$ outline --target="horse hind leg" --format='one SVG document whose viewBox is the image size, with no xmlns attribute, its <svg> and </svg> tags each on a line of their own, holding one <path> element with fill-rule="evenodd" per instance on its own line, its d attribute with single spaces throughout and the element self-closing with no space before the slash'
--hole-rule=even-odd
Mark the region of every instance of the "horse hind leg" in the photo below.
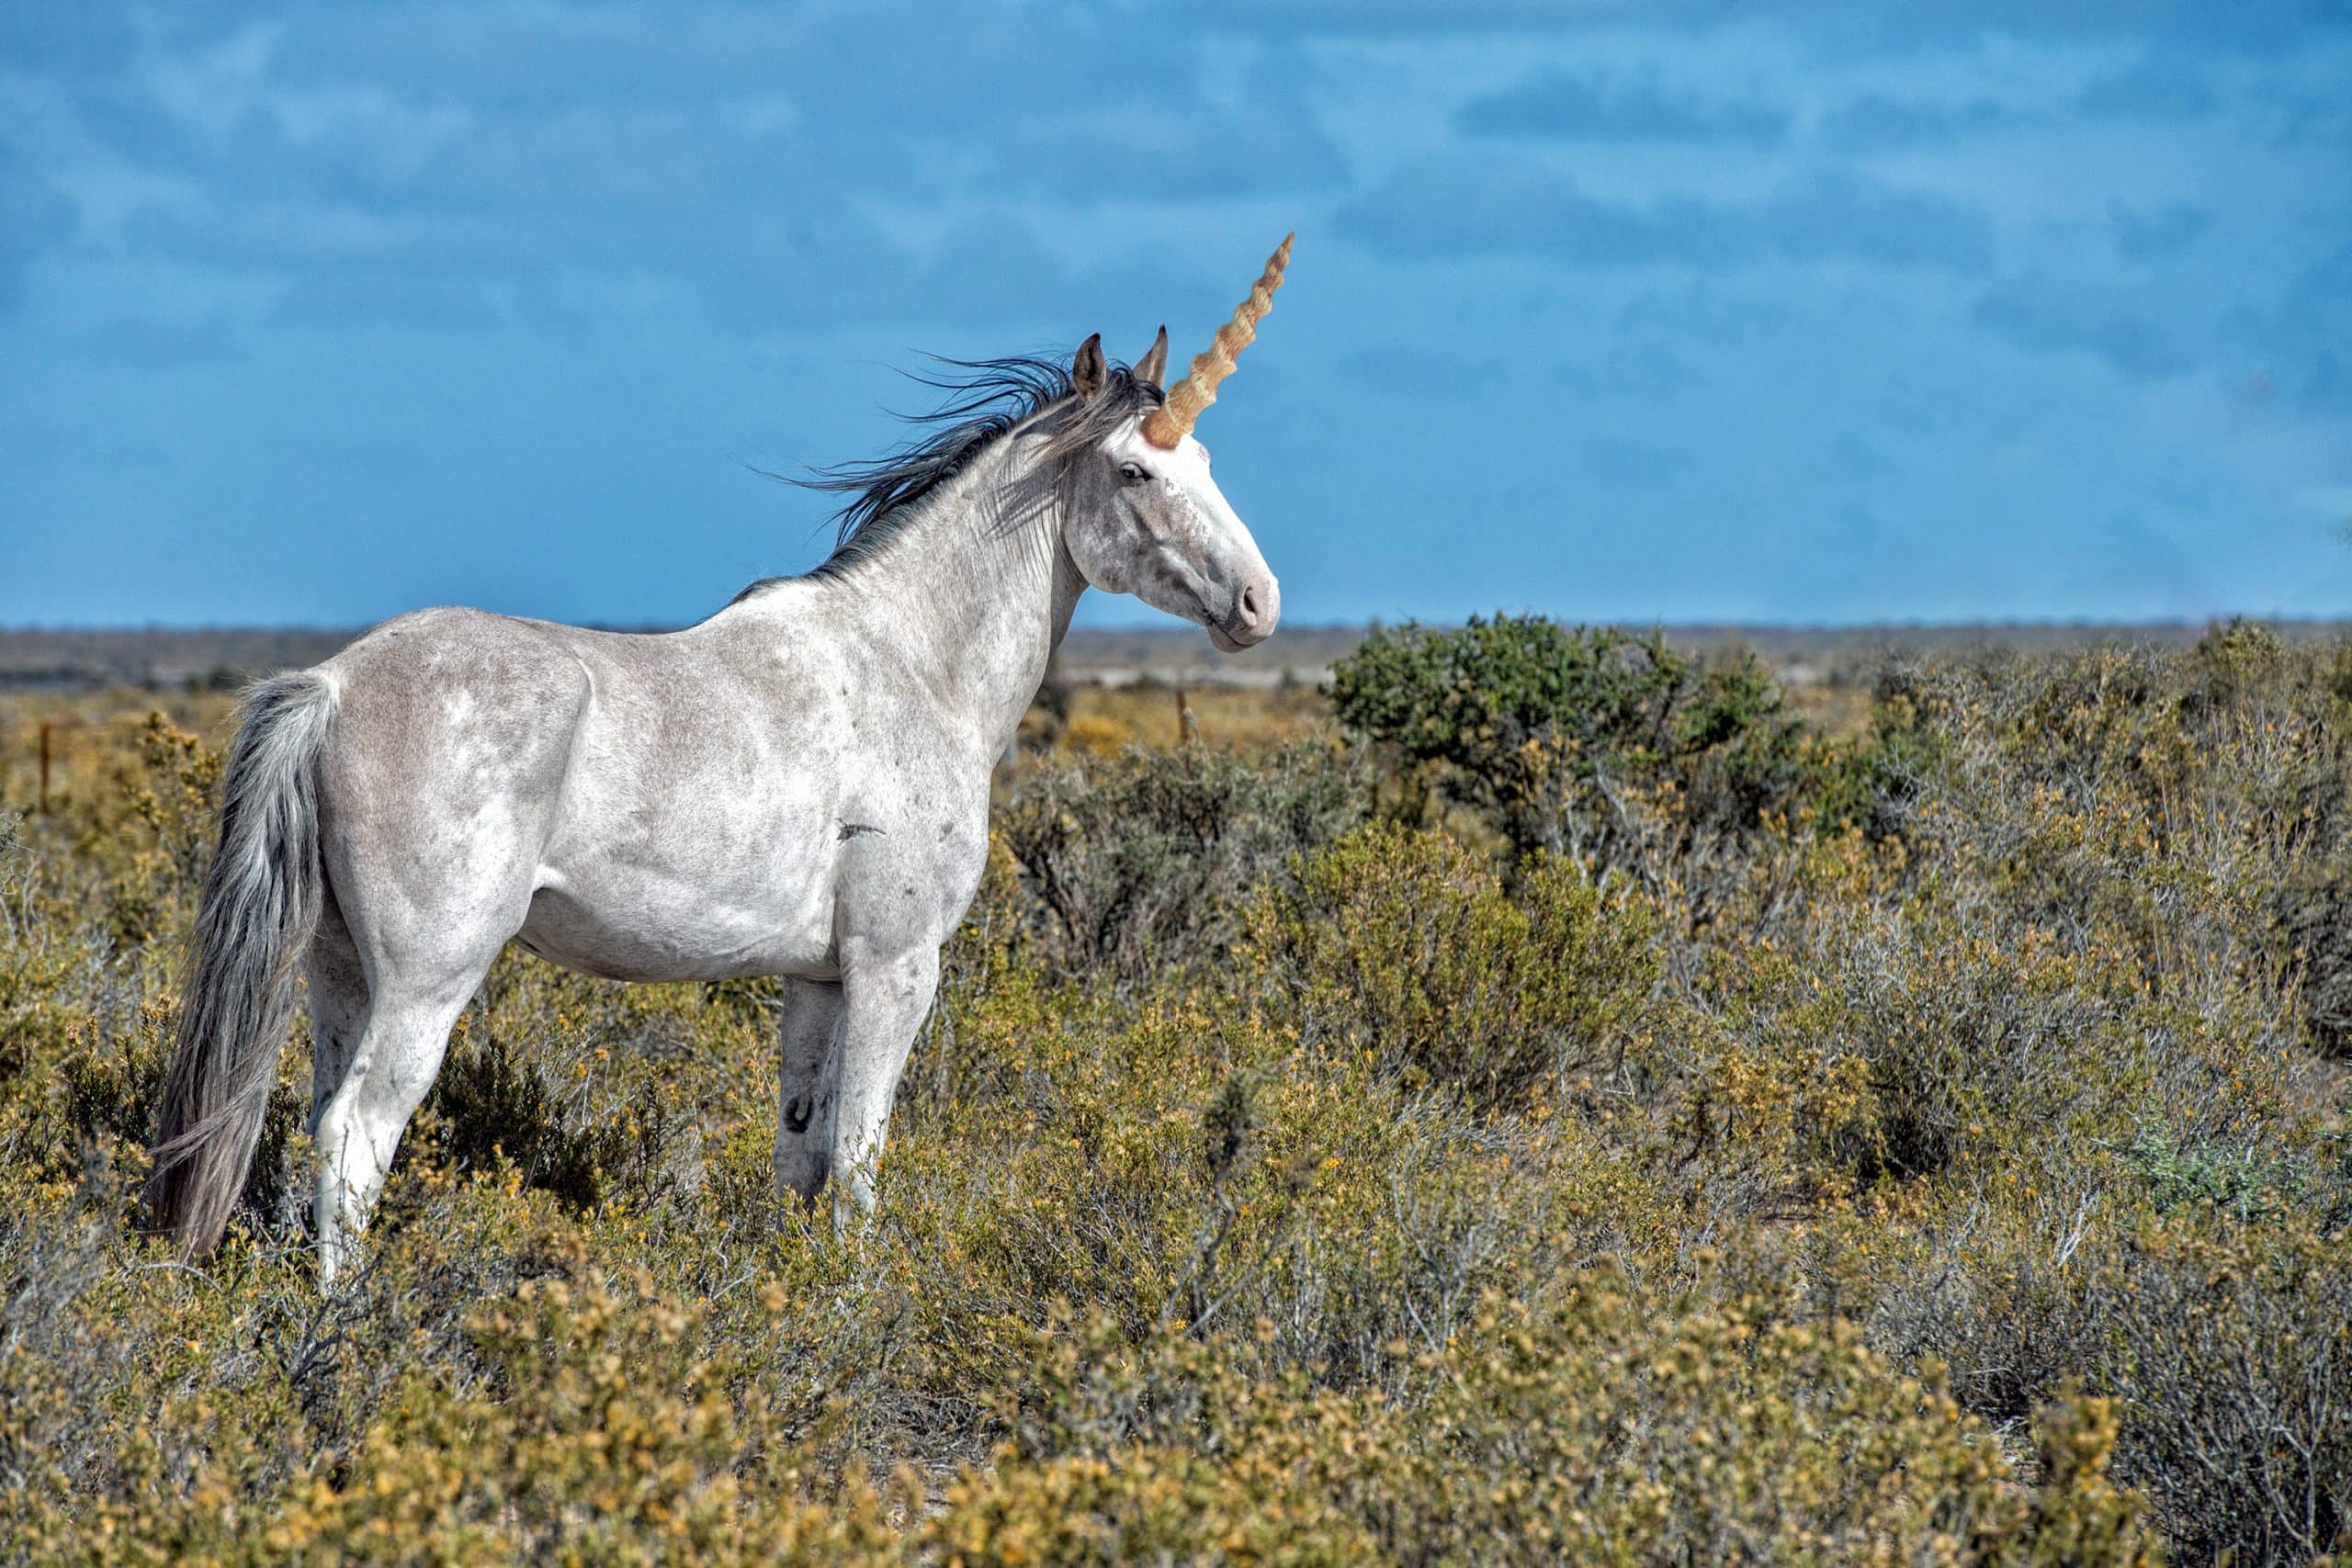
<svg viewBox="0 0 2352 1568">
<path fill-rule="evenodd" d="M 305 974 L 311 1026 L 313 1092 L 307 1130 L 315 1137 L 327 1107 L 341 1085 L 356 1051 L 368 1019 L 369 992 L 364 966 L 330 888 L 306 956 Z"/>
<path fill-rule="evenodd" d="M 316 1218 L 322 1281 L 328 1282 L 357 1259 L 358 1238 L 379 1194 L 403 1132 L 440 1070 L 451 1028 L 477 988 L 501 942 L 458 964 L 390 970 L 380 964 L 356 1049 L 330 1097 L 316 1115 L 317 1193 Z"/>
</svg>

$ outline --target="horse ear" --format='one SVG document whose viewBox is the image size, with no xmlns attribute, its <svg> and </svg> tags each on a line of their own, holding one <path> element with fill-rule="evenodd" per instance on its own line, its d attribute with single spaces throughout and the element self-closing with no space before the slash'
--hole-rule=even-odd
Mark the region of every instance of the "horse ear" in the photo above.
<svg viewBox="0 0 2352 1568">
<path fill-rule="evenodd" d="M 1071 378 L 1074 388 L 1080 396 L 1091 399 L 1101 391 L 1107 378 L 1106 366 L 1101 344 L 1101 333 L 1097 333 L 1089 336 L 1078 349 L 1072 367 Z"/>
<path fill-rule="evenodd" d="M 1136 378 L 1158 385 L 1163 384 L 1168 353 L 1168 338 L 1166 326 L 1162 323 L 1152 346 L 1134 366 L 1133 372 Z"/>
</svg>

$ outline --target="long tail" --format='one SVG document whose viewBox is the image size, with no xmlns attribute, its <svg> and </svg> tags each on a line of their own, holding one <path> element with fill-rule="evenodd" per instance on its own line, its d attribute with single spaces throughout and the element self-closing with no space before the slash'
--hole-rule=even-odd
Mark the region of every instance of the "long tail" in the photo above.
<svg viewBox="0 0 2352 1568">
<path fill-rule="evenodd" d="M 184 1257 L 200 1258 L 217 1246 L 245 1181 L 290 1020 L 295 972 L 320 917 L 324 886 L 319 847 L 318 761 L 335 710 L 334 689 L 326 676 L 305 671 L 266 678 L 249 691 L 225 775 L 219 845 L 203 886 L 175 1043 L 159 1111 L 146 1196 L 153 1223 L 180 1239 Z"/>
</svg>

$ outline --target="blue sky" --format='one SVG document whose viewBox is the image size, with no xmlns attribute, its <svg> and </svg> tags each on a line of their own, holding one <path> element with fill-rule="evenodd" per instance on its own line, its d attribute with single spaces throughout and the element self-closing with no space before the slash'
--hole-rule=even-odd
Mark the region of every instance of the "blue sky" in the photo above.
<svg viewBox="0 0 2352 1568">
<path fill-rule="evenodd" d="M 1280 572 L 1295 622 L 1532 609 L 1576 618 L 1831 620 L 2345 615 L 2352 599 L 2352 5 L 1747 5 L 1507 0 L 1241 0 L 1182 6 L 412 3 L 284 8 L 192 0 L 144 8 L 37 0 L 0 8 L 0 624 L 357 624 L 439 601 L 604 624 L 681 623 L 824 552 L 825 503 L 757 472 L 870 456 L 895 441 L 922 351 L 970 355 L 1069 345 L 1093 329 L 1128 356 L 1166 320 L 1181 362 L 1226 312 L 1284 230 L 1300 233 L 1289 288 L 1204 426 L 1224 486 Z M 1090 620 L 1149 620 L 1138 604 L 1093 597 Z"/>
</svg>

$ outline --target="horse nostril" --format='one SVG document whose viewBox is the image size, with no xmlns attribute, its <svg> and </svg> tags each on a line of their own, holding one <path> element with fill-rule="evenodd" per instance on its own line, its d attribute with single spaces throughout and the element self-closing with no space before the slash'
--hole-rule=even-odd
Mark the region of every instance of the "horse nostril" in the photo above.
<svg viewBox="0 0 2352 1568">
<path fill-rule="evenodd" d="M 1261 612 L 1260 591 L 1255 583 L 1244 585 L 1241 592 L 1239 604 L 1242 618 L 1249 624 L 1253 626 L 1260 620 Z"/>
</svg>

